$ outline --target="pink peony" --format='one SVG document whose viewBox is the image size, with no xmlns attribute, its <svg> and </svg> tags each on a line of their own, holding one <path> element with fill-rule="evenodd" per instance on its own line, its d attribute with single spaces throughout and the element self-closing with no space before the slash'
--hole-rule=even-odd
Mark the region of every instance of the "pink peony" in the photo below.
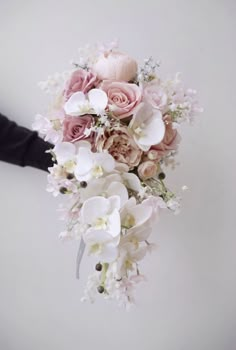
<svg viewBox="0 0 236 350">
<path fill-rule="evenodd" d="M 84 115 L 76 117 L 66 116 L 63 122 L 63 141 L 71 142 L 75 142 L 81 140 L 86 140 L 92 143 L 94 138 L 93 133 L 92 133 L 88 136 L 87 137 L 84 133 L 87 127 L 89 129 L 92 125 L 93 121 L 93 117 L 90 115 Z"/>
<path fill-rule="evenodd" d="M 135 84 L 129 83 L 119 82 L 115 82 L 106 80 L 101 84 L 100 88 L 105 91 L 108 97 L 108 107 L 117 118 L 122 119 L 131 116 L 134 112 L 135 109 L 140 102 L 142 97 L 141 89 Z"/>
<path fill-rule="evenodd" d="M 137 71 L 138 66 L 136 61 L 124 53 L 111 51 L 105 53 L 98 58 L 97 62 L 93 65 L 92 70 L 97 75 L 99 79 L 104 80 L 109 80 L 124 81 L 128 82 L 135 78 Z"/>
<path fill-rule="evenodd" d="M 64 94 L 64 95 L 67 101 L 71 96 L 73 94 L 76 92 L 81 91 L 85 93 L 86 93 L 91 89 L 97 86 L 97 85 L 99 81 L 97 78 L 96 74 L 87 71 L 83 69 L 79 69 L 75 71 L 74 71 L 69 81 L 67 82 Z"/>
<path fill-rule="evenodd" d="M 103 136 L 101 136 L 97 143 L 97 148 L 99 152 L 106 150 L 112 155 L 117 162 L 122 163 L 128 165 L 129 169 L 132 169 L 139 164 L 143 153 L 138 147 L 128 132 L 127 127 L 125 126 L 115 126 L 108 130 L 107 130 Z"/>
<path fill-rule="evenodd" d="M 143 87 L 143 100 L 148 103 L 154 108 L 156 108 L 162 111 L 162 112 L 166 110 L 167 104 L 167 97 L 166 93 L 165 93 L 157 80 L 154 80 L 150 82 L 145 84 Z"/>
<path fill-rule="evenodd" d="M 138 168 L 138 174 L 141 179 L 144 180 L 154 177 L 156 175 L 158 167 L 157 166 L 153 161 L 148 160 L 140 164 Z"/>
<path fill-rule="evenodd" d="M 180 136 L 177 131 L 177 130 L 173 128 L 172 123 L 171 117 L 168 115 L 162 117 L 166 127 L 165 130 L 165 134 L 163 140 L 159 144 L 152 146 L 150 150 L 147 155 L 149 159 L 155 160 L 159 160 L 162 158 L 171 151 L 172 151 L 176 150 L 180 141 Z"/>
</svg>

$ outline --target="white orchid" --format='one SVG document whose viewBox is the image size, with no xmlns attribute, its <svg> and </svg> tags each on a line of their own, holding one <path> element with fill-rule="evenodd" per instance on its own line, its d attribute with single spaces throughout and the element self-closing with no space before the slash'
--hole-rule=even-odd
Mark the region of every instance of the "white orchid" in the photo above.
<svg viewBox="0 0 236 350">
<path fill-rule="evenodd" d="M 89 148 L 85 147 L 79 147 L 78 152 L 76 159 L 75 176 L 78 181 L 89 181 L 94 178 L 99 178 L 104 176 L 107 174 L 112 172 L 115 166 L 115 161 L 113 157 L 109 154 L 104 152 L 98 153 L 93 153 Z"/>
<path fill-rule="evenodd" d="M 63 166 L 63 167 L 67 172 L 72 173 L 74 170 L 76 158 L 76 148 L 74 144 L 67 142 L 61 142 L 54 147 L 53 151 L 56 157 L 56 158 L 58 165 Z"/>
<path fill-rule="evenodd" d="M 140 204 L 136 204 L 136 201 L 134 197 L 131 197 L 126 203 L 122 209 L 121 212 L 121 219 L 122 227 L 123 227 L 131 232 L 135 230 L 136 230 L 146 224 L 150 218 L 152 214 L 152 207 L 142 203 Z"/>
<path fill-rule="evenodd" d="M 72 116 L 78 116 L 86 114 L 92 114 L 101 115 L 103 114 L 108 102 L 108 98 L 106 94 L 103 90 L 97 89 L 93 89 L 89 91 L 87 95 L 86 95 L 81 91 L 75 93 L 70 97 L 66 103 L 65 102 L 64 109 L 66 114 Z"/>
<path fill-rule="evenodd" d="M 80 219 L 83 224 L 87 225 L 87 229 L 85 233 L 85 239 L 87 234 L 96 231 L 104 231 L 111 235 L 112 237 L 116 237 L 120 234 L 121 226 L 119 209 L 120 209 L 120 196 L 113 196 L 106 198 L 99 196 L 95 196 L 85 201 L 81 209 L 81 215 Z"/>
<path fill-rule="evenodd" d="M 111 262 L 115 260 L 117 258 L 118 254 L 118 245 L 119 241 L 112 236 L 112 235 L 107 232 L 103 230 L 97 230 L 95 231 L 91 231 L 84 235 L 84 240 L 87 245 L 88 245 L 90 254 L 92 254 L 98 256 L 100 261 L 107 262 Z"/>
<path fill-rule="evenodd" d="M 140 192 L 142 187 L 141 184 L 140 180 L 139 180 L 138 176 L 132 173 L 125 172 L 121 174 L 122 180 L 125 186 L 131 190 L 136 192 Z"/>
<path fill-rule="evenodd" d="M 129 125 L 130 130 L 137 145 L 144 151 L 148 151 L 152 145 L 155 145 L 161 142 L 164 136 L 165 132 L 165 127 L 164 123 L 162 119 L 162 115 L 160 111 L 156 109 L 154 110 L 149 104 L 145 103 L 141 103 L 134 114 L 132 119 Z"/>
</svg>

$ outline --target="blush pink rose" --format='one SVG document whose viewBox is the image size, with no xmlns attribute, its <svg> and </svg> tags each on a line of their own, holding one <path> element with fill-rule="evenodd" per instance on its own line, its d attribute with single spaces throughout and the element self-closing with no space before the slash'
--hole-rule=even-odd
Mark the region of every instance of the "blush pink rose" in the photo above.
<svg viewBox="0 0 236 350">
<path fill-rule="evenodd" d="M 119 52 L 111 51 L 105 53 L 98 58 L 97 62 L 93 65 L 92 69 L 95 74 L 97 74 L 98 78 L 102 80 L 108 80 L 125 81 L 127 82 L 132 80 L 136 77 L 138 67 L 137 62 L 126 54 Z"/>
<path fill-rule="evenodd" d="M 113 115 L 120 119 L 122 119 L 127 117 L 132 116 L 136 107 L 138 106 L 141 101 L 142 95 L 141 89 L 135 84 L 122 82 L 116 82 L 105 80 L 100 87 L 103 91 L 105 91 L 108 97 L 108 106 L 109 110 L 113 113 Z"/>
<path fill-rule="evenodd" d="M 66 116 L 63 122 L 63 141 L 72 142 L 72 143 L 81 140 L 86 140 L 92 143 L 94 138 L 93 133 L 92 133 L 88 136 L 87 137 L 84 133 L 87 127 L 89 129 L 92 125 L 93 121 L 93 117 L 90 115 L 84 115 L 76 117 Z"/>
<path fill-rule="evenodd" d="M 148 160 L 140 164 L 138 168 L 138 174 L 141 179 L 144 180 L 154 177 L 156 175 L 157 171 L 158 168 L 156 163 L 152 161 Z"/>
<path fill-rule="evenodd" d="M 71 96 L 73 94 L 76 92 L 81 91 L 85 93 L 86 93 L 91 89 L 96 87 L 99 82 L 98 78 L 97 78 L 96 74 L 93 73 L 83 69 L 79 69 L 75 71 L 74 71 L 71 77 L 67 83 L 66 86 L 64 93 L 65 99 L 68 100 Z"/>
<path fill-rule="evenodd" d="M 137 166 L 140 162 L 143 153 L 138 147 L 130 135 L 126 126 L 115 126 L 110 129 L 105 131 L 104 135 L 100 137 L 97 143 L 97 149 L 101 152 L 105 150 L 109 152 L 114 158 L 117 162 L 125 164 L 129 167 L 130 170 Z"/>
<path fill-rule="evenodd" d="M 181 138 L 176 129 L 173 128 L 172 123 L 171 116 L 167 115 L 163 117 L 163 120 L 165 124 L 165 134 L 163 139 L 162 142 L 156 145 L 152 146 L 150 150 L 147 155 L 149 159 L 155 160 L 159 160 L 162 158 L 171 151 L 173 151 L 177 149 L 179 143 Z"/>
</svg>

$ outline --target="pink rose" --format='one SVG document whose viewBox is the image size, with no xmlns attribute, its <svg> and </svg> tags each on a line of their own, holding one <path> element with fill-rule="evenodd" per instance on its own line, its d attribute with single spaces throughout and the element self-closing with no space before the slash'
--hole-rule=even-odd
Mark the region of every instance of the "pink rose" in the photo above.
<svg viewBox="0 0 236 350">
<path fill-rule="evenodd" d="M 108 97 L 108 107 L 117 118 L 122 119 L 131 116 L 134 112 L 134 111 L 137 106 L 141 101 L 142 95 L 141 90 L 136 84 L 120 82 L 114 82 L 106 80 L 101 84 L 100 88 L 105 91 Z"/>
<path fill-rule="evenodd" d="M 76 92 L 81 91 L 85 93 L 86 93 L 91 89 L 97 86 L 98 82 L 99 82 L 95 73 L 90 72 L 83 69 L 79 69 L 74 72 L 73 73 L 69 81 L 67 82 L 64 94 L 64 95 L 67 101 L 71 96 L 73 94 Z"/>
<path fill-rule="evenodd" d="M 143 88 L 143 100 L 148 103 L 154 108 L 156 108 L 162 111 L 165 111 L 167 106 L 167 97 L 166 93 L 165 93 L 157 80 L 154 80 L 150 82 L 145 84 Z"/>
<path fill-rule="evenodd" d="M 139 164 L 143 153 L 138 147 L 130 135 L 128 131 L 126 126 L 115 126 L 110 129 L 105 131 L 105 135 L 101 136 L 97 143 L 97 147 L 98 151 L 103 152 L 101 151 L 107 150 L 114 158 L 117 162 L 122 163 L 128 165 L 129 169 L 132 169 Z"/>
<path fill-rule="evenodd" d="M 92 66 L 92 70 L 97 74 L 98 78 L 102 80 L 109 80 L 124 81 L 128 82 L 134 79 L 137 73 L 138 66 L 136 61 L 124 53 L 111 51 L 105 53 L 99 57 L 96 63 Z"/>
<path fill-rule="evenodd" d="M 173 128 L 172 123 L 171 117 L 168 115 L 162 117 L 166 127 L 165 130 L 165 134 L 163 140 L 159 144 L 152 146 L 150 150 L 147 154 L 148 158 L 154 160 L 159 160 L 162 158 L 171 151 L 172 151 L 176 150 L 180 141 L 180 136 L 177 131 L 177 130 Z"/>
<path fill-rule="evenodd" d="M 93 117 L 90 115 L 85 115 L 76 117 L 66 116 L 63 122 L 63 141 L 74 142 L 81 140 L 86 140 L 92 143 L 93 143 L 93 140 L 94 136 L 92 132 L 88 137 L 84 133 L 86 128 L 88 128 L 89 129 L 92 125 L 93 121 Z"/>
<path fill-rule="evenodd" d="M 151 178 L 155 176 L 157 172 L 157 164 L 152 161 L 146 161 L 142 163 L 141 163 L 138 168 L 138 174 L 141 179 L 144 180 Z"/>
</svg>

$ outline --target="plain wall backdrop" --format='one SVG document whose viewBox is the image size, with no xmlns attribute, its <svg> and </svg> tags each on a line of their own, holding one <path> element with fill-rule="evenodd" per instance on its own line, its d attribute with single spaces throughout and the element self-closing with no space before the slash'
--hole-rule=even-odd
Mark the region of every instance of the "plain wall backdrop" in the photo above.
<svg viewBox="0 0 236 350">
<path fill-rule="evenodd" d="M 197 89 L 204 112 L 196 121 L 194 127 L 186 125 L 182 128 L 182 142 L 178 158 L 180 165 L 174 172 L 168 170 L 167 183 L 177 191 L 185 184 L 191 189 L 183 194 L 183 209 L 179 216 L 165 215 L 153 232 L 153 240 L 159 247 L 157 252 L 148 258 L 142 268 L 148 277 L 148 282 L 139 286 L 137 294 L 138 306 L 127 313 L 114 305 L 98 299 L 94 305 L 80 303 L 87 274 L 92 267 L 87 259 L 83 262 L 81 282 L 75 280 L 76 243 L 62 244 L 57 237 L 63 227 L 56 210 L 58 201 L 45 191 L 46 183 L 46 172 L 0 163 L 0 350 L 109 350 L 127 349 L 138 350 L 236 350 L 236 292 L 235 181 L 236 177 L 235 156 L 236 143 L 235 88 L 236 75 L 235 28 L 236 1 L 232 0 L 144 0 L 101 0 L 97 1 L 67 0 L 54 1 L 0 0 L 0 111 L 23 125 L 30 127 L 36 113 L 45 111 L 48 99 L 37 86 L 37 82 L 46 79 L 48 75 L 68 68 L 70 59 L 76 58 L 78 46 L 119 37 L 121 49 L 141 61 L 150 55 L 162 61 L 160 73 L 162 77 L 171 76 L 180 71 L 187 86 Z"/>
</svg>

